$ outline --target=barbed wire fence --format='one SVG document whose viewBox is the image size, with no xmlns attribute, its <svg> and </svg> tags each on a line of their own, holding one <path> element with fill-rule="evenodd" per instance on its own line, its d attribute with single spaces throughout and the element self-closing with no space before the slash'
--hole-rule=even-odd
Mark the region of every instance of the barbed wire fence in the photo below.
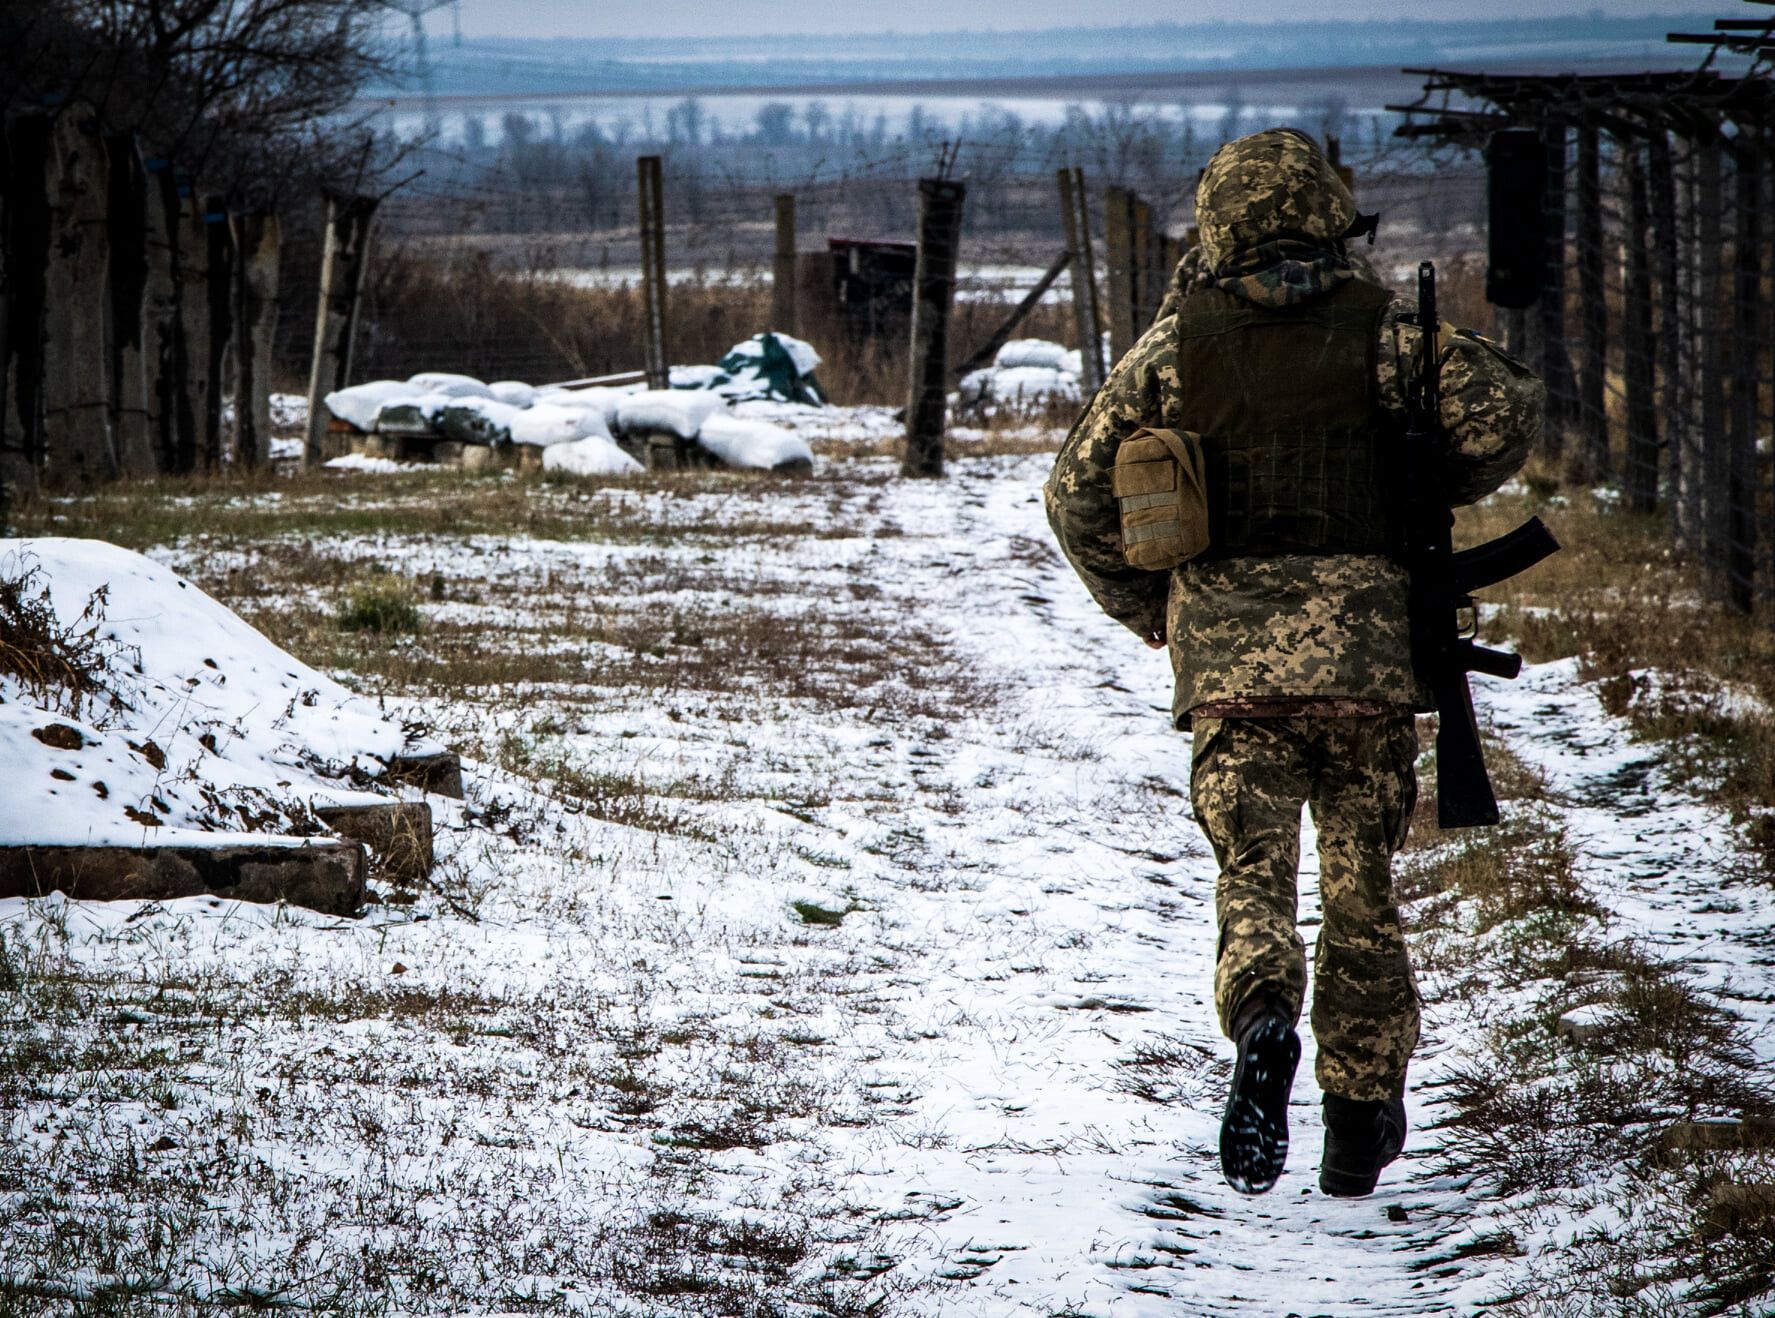
<svg viewBox="0 0 1775 1318">
<path fill-rule="evenodd" d="M 1537 201 L 1545 232 L 1544 287 L 1534 304 L 1499 316 L 1509 346 L 1533 365 L 1548 385 L 1549 407 L 1542 452 L 1569 480 L 1617 492 L 1627 511 L 1665 517 L 1674 541 L 1704 564 L 1711 591 L 1745 613 L 1775 597 L 1775 457 L 1769 438 L 1775 415 L 1775 317 L 1771 317 L 1771 176 L 1775 174 L 1775 80 L 1768 60 L 1775 17 L 1751 32 L 1739 21 L 1716 41 L 1754 55 L 1748 69 L 1728 76 L 1706 63 L 1694 71 L 1645 75 L 1524 77 L 1424 70 L 1424 94 L 1399 132 L 1410 138 L 1473 154 L 1502 131 L 1533 132 L 1544 151 L 1546 187 Z"/>
<path fill-rule="evenodd" d="M 360 325 L 354 377 L 401 376 L 420 370 L 457 370 L 485 378 L 558 379 L 640 368 L 643 344 L 631 335 L 625 297 L 638 292 L 642 261 L 634 159 L 604 150 L 512 154 L 481 161 L 435 147 L 411 155 L 422 177 L 382 203 Z M 935 136 L 835 158 L 802 159 L 773 170 L 731 171 L 718 157 L 662 148 L 666 260 L 673 286 L 675 338 L 681 350 L 709 352 L 769 327 L 778 196 L 792 195 L 803 271 L 798 281 L 810 334 L 835 332 L 818 305 L 829 298 L 831 280 L 817 263 L 831 239 L 911 242 L 915 232 L 919 183 L 946 142 Z M 962 358 L 1068 245 L 1056 172 L 1067 165 L 1083 170 L 1086 215 L 1101 252 L 1111 189 L 1135 190 L 1152 208 L 1154 230 L 1180 240 L 1192 223 L 1196 177 L 1220 139 L 1157 131 L 1141 143 L 1136 122 L 1116 122 L 1114 139 L 1091 146 L 1042 146 L 1037 132 L 991 141 L 952 141 L 954 175 L 968 184 L 959 250 L 959 294 L 963 315 L 952 345 Z M 1484 175 L 1473 161 L 1432 169 L 1411 149 L 1373 137 L 1343 145 L 1365 208 L 1380 207 L 1388 217 L 1376 264 L 1402 286 L 1420 255 L 1466 259 L 1483 245 Z M 313 335 L 312 252 L 304 252 L 294 237 L 277 338 L 286 379 L 305 366 Z M 597 335 L 558 320 L 560 288 L 598 289 L 609 332 Z M 505 332 L 494 331 L 470 286 L 478 282 L 522 290 L 529 307 L 507 307 Z M 399 314 L 416 281 L 442 278 L 445 271 L 460 297 L 452 315 L 434 297 L 423 317 Z M 1064 314 L 1033 321 L 1074 348 Z M 1070 306 L 1070 283 L 1062 279 L 1044 302 Z M 1488 314 L 1477 298 L 1468 298 L 1473 320 Z"/>
</svg>

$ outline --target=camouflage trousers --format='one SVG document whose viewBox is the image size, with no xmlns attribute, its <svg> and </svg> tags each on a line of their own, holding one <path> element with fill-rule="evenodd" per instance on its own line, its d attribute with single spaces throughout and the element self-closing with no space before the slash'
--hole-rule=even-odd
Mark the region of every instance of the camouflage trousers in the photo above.
<svg viewBox="0 0 1775 1318">
<path fill-rule="evenodd" d="M 1270 994 L 1298 1020 L 1306 989 L 1305 947 L 1296 926 L 1301 808 L 1309 806 L 1319 835 L 1321 923 L 1315 954 L 1311 1024 L 1318 1048 L 1317 1078 L 1322 1090 L 1352 1099 L 1385 1099 L 1403 1091 L 1405 1071 L 1419 1035 L 1418 996 L 1392 887 L 1390 857 L 1403 843 L 1416 797 L 1414 719 L 1403 713 L 1365 717 L 1197 718 L 1193 723 L 1192 796 L 1196 814 L 1221 866 L 1216 896 L 1219 939 L 1215 979 L 1216 1004 L 1223 1030 L 1230 1036 L 1239 1009 L 1257 993 Z"/>
</svg>

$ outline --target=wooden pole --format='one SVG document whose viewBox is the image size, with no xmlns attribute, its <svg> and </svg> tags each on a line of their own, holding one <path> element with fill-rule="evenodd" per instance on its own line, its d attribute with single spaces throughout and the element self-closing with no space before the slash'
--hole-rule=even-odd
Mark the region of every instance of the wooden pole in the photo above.
<svg viewBox="0 0 1775 1318">
<path fill-rule="evenodd" d="M 1651 283 L 1651 206 L 1644 149 L 1640 143 L 1622 142 L 1628 190 L 1627 270 L 1623 314 L 1626 434 L 1625 486 L 1630 509 L 1650 515 L 1658 504 L 1659 440 L 1655 395 L 1654 331 Z"/>
<path fill-rule="evenodd" d="M 212 471 L 220 467 L 224 453 L 223 417 L 228 358 L 234 331 L 235 307 L 235 258 L 233 226 L 223 198 L 212 194 L 204 199 L 201 217 L 206 252 L 208 337 L 203 349 L 207 355 L 206 372 L 210 385 L 205 407 L 200 453 L 203 470 Z"/>
<path fill-rule="evenodd" d="M 1752 610 L 1755 597 L 1757 428 L 1759 419 L 1760 359 L 1762 348 L 1761 250 L 1763 161 L 1754 136 L 1734 150 L 1735 195 L 1734 276 L 1732 324 L 1730 438 L 1728 469 L 1727 591 L 1730 604 L 1746 614 Z"/>
<path fill-rule="evenodd" d="M 1081 385 L 1087 394 L 1095 393 L 1103 381 L 1101 334 L 1097 314 L 1097 299 L 1089 253 L 1089 214 L 1083 187 L 1082 170 L 1073 167 L 1060 169 L 1057 173 L 1067 250 L 1070 260 L 1074 330 L 1081 356 Z"/>
<path fill-rule="evenodd" d="M 1578 131 L 1578 265 L 1582 336 L 1579 391 L 1581 449 L 1570 466 L 1571 478 L 1586 483 L 1608 478 L 1611 473 L 1606 395 L 1608 332 L 1601 171 L 1601 136 L 1593 124 L 1583 124 Z"/>
<path fill-rule="evenodd" d="M 144 353 L 147 382 L 148 431 L 157 472 L 175 471 L 178 446 L 180 400 L 184 397 L 184 353 L 181 302 L 183 284 L 177 230 L 179 203 L 176 179 L 168 159 L 153 156 L 145 162 L 149 186 L 146 215 L 147 272 L 144 295 Z"/>
<path fill-rule="evenodd" d="M 1547 389 L 1547 410 L 1542 449 L 1549 458 L 1557 459 L 1562 455 L 1565 433 L 1575 414 L 1576 386 L 1566 338 L 1567 188 L 1565 173 L 1568 161 L 1567 129 L 1557 123 L 1546 128 L 1548 172 L 1545 202 L 1547 267 L 1544 291 L 1538 302 L 1541 347 L 1540 374 Z"/>
<path fill-rule="evenodd" d="M 46 178 L 50 231 L 45 274 L 43 385 L 44 480 L 55 487 L 85 488 L 114 479 L 120 473 L 111 425 L 111 398 L 107 387 L 105 325 L 109 311 L 107 220 L 109 197 L 105 150 L 95 121 L 76 110 L 58 114 L 51 129 Z"/>
<path fill-rule="evenodd" d="M 277 317 L 281 228 L 279 218 L 273 213 L 255 212 L 240 216 L 235 287 L 236 295 L 235 373 L 236 425 L 234 440 L 234 461 L 247 468 L 265 464 L 270 457 L 270 377 Z"/>
<path fill-rule="evenodd" d="M 773 268 L 772 327 L 789 335 L 799 335 L 797 267 L 796 201 L 793 194 L 780 194 L 775 197 L 775 250 Z"/>
<path fill-rule="evenodd" d="M 1648 150 L 1657 306 L 1657 328 L 1653 344 L 1659 378 L 1659 408 L 1664 418 L 1664 466 L 1672 532 L 1680 543 L 1692 542 L 1692 510 L 1683 487 L 1688 464 L 1685 450 L 1691 441 L 1692 430 L 1688 420 L 1682 361 L 1684 332 L 1679 271 L 1675 173 L 1669 137 L 1665 130 L 1659 127 L 1650 134 Z"/>
<path fill-rule="evenodd" d="M 1094 364 L 1094 376 L 1100 385 L 1107 377 L 1109 364 L 1104 361 L 1104 338 L 1105 327 L 1095 264 L 1089 204 L 1082 167 L 1074 166 L 1073 171 L 1073 189 L 1079 216 L 1079 247 L 1090 314 L 1090 357 Z"/>
<path fill-rule="evenodd" d="M 1072 261 L 1071 251 L 1062 251 L 1051 264 L 1037 283 L 1024 297 L 1006 319 L 965 362 L 956 369 L 955 375 L 964 375 L 989 363 L 1016 329 L 1047 293 Z"/>
<path fill-rule="evenodd" d="M 359 290 L 368 259 L 371 227 L 378 199 L 349 196 L 329 196 L 315 339 L 309 390 L 309 413 L 304 452 L 305 466 L 317 466 L 323 459 L 328 416 L 324 404 L 325 395 L 347 386 L 350 379 Z"/>
<path fill-rule="evenodd" d="M 645 325 L 645 365 L 649 387 L 660 390 L 669 387 L 669 364 L 667 350 L 667 288 L 665 266 L 662 160 L 657 156 L 637 157 L 639 221 Z"/>
<path fill-rule="evenodd" d="M 150 429 L 149 372 L 145 350 L 144 309 L 149 260 L 147 227 L 150 204 L 148 178 L 135 137 L 126 133 L 106 138 L 109 180 L 108 215 L 110 313 L 106 323 L 107 357 L 115 448 L 123 475 L 146 476 L 157 468 Z"/>
<path fill-rule="evenodd" d="M 1699 149 L 1696 204 L 1698 225 L 1699 371 L 1702 555 L 1716 583 L 1725 566 L 1725 545 L 1729 502 L 1727 497 L 1728 471 L 1724 416 L 1721 301 L 1723 294 L 1722 264 L 1723 224 L 1723 153 L 1718 137 L 1710 137 Z"/>
<path fill-rule="evenodd" d="M 1129 227 L 1130 310 L 1132 335 L 1129 347 L 1140 338 L 1149 324 L 1158 300 L 1153 296 L 1154 272 L 1157 262 L 1151 207 L 1142 197 L 1130 192 Z"/>
<path fill-rule="evenodd" d="M 0 185 L 5 194 L 4 265 L 6 313 L 3 408 L 0 412 L 0 481 L 6 484 L 10 498 L 32 495 L 39 489 L 42 459 L 42 370 L 45 273 L 49 235 L 49 211 L 45 187 L 50 126 L 47 115 L 21 114 L 3 120 L 7 156 L 5 178 Z"/>
<path fill-rule="evenodd" d="M 906 412 L 906 445 L 902 471 L 908 477 L 935 477 L 943 475 L 948 344 L 965 190 L 963 182 L 929 177 L 919 181 L 917 245 L 911 337 L 909 397 Z"/>
<path fill-rule="evenodd" d="M 209 246 L 201 197 L 191 180 L 181 179 L 180 202 L 176 231 L 180 252 L 180 313 L 184 360 L 174 471 L 186 474 L 200 469 L 207 461 L 204 445 L 213 382 L 210 372 Z"/>
<path fill-rule="evenodd" d="M 1132 194 L 1124 187 L 1110 186 L 1105 193 L 1105 227 L 1106 273 L 1111 360 L 1118 361 L 1132 347 L 1136 334 L 1134 323 L 1134 286 L 1132 227 Z"/>
</svg>

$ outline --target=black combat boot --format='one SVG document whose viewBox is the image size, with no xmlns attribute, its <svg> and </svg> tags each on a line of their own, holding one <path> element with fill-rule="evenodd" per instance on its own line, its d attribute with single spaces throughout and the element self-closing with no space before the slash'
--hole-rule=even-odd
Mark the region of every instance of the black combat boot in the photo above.
<svg viewBox="0 0 1775 1318">
<path fill-rule="evenodd" d="M 1220 1155 L 1224 1177 L 1235 1190 L 1245 1194 L 1260 1194 L 1272 1189 L 1283 1169 L 1288 1145 L 1287 1108 L 1301 1045 L 1290 1016 L 1269 1000 L 1243 1008 L 1236 1023 L 1238 1054 L 1220 1133 Z"/>
<path fill-rule="evenodd" d="M 1320 1189 L 1327 1195 L 1343 1197 L 1363 1197 L 1373 1192 L 1382 1168 L 1397 1158 L 1405 1144 L 1406 1118 L 1402 1097 L 1383 1100 L 1355 1100 L 1328 1093 L 1323 1096 L 1325 1138 L 1320 1177 Z"/>
</svg>

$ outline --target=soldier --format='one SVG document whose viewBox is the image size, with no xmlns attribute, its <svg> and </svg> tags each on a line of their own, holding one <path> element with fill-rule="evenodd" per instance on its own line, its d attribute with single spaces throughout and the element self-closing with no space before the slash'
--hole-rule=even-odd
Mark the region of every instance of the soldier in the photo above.
<svg viewBox="0 0 1775 1318">
<path fill-rule="evenodd" d="M 1192 731 L 1192 804 L 1218 860 L 1215 996 L 1221 1026 L 1238 1050 L 1219 1141 L 1224 1176 L 1240 1192 L 1263 1193 L 1277 1182 L 1287 1151 L 1286 1110 L 1298 1056 L 1307 963 L 1296 919 L 1300 813 L 1308 805 L 1318 831 L 1323 919 L 1316 946 L 1312 1011 L 1326 1138 L 1319 1183 L 1327 1195 L 1366 1195 L 1405 1143 L 1405 1071 L 1419 1035 L 1419 1000 L 1391 884 L 1391 856 L 1403 843 L 1416 797 L 1414 712 L 1430 708 L 1410 655 L 1406 574 L 1390 555 L 1399 533 L 1390 481 L 1404 434 L 1404 395 L 1421 341 L 1409 307 L 1388 293 L 1345 246 L 1363 227 L 1350 192 L 1309 136 L 1276 128 L 1222 146 L 1203 173 L 1196 200 L 1200 236 L 1156 322 L 1120 362 L 1068 436 L 1045 491 L 1049 520 L 1068 558 L 1102 609 L 1155 648 L 1168 646 L 1175 676 L 1174 721 Z M 1494 490 L 1520 467 L 1540 426 L 1542 389 L 1528 369 L 1476 334 L 1444 328 L 1441 364 L 1451 501 L 1467 504 Z"/>
</svg>

